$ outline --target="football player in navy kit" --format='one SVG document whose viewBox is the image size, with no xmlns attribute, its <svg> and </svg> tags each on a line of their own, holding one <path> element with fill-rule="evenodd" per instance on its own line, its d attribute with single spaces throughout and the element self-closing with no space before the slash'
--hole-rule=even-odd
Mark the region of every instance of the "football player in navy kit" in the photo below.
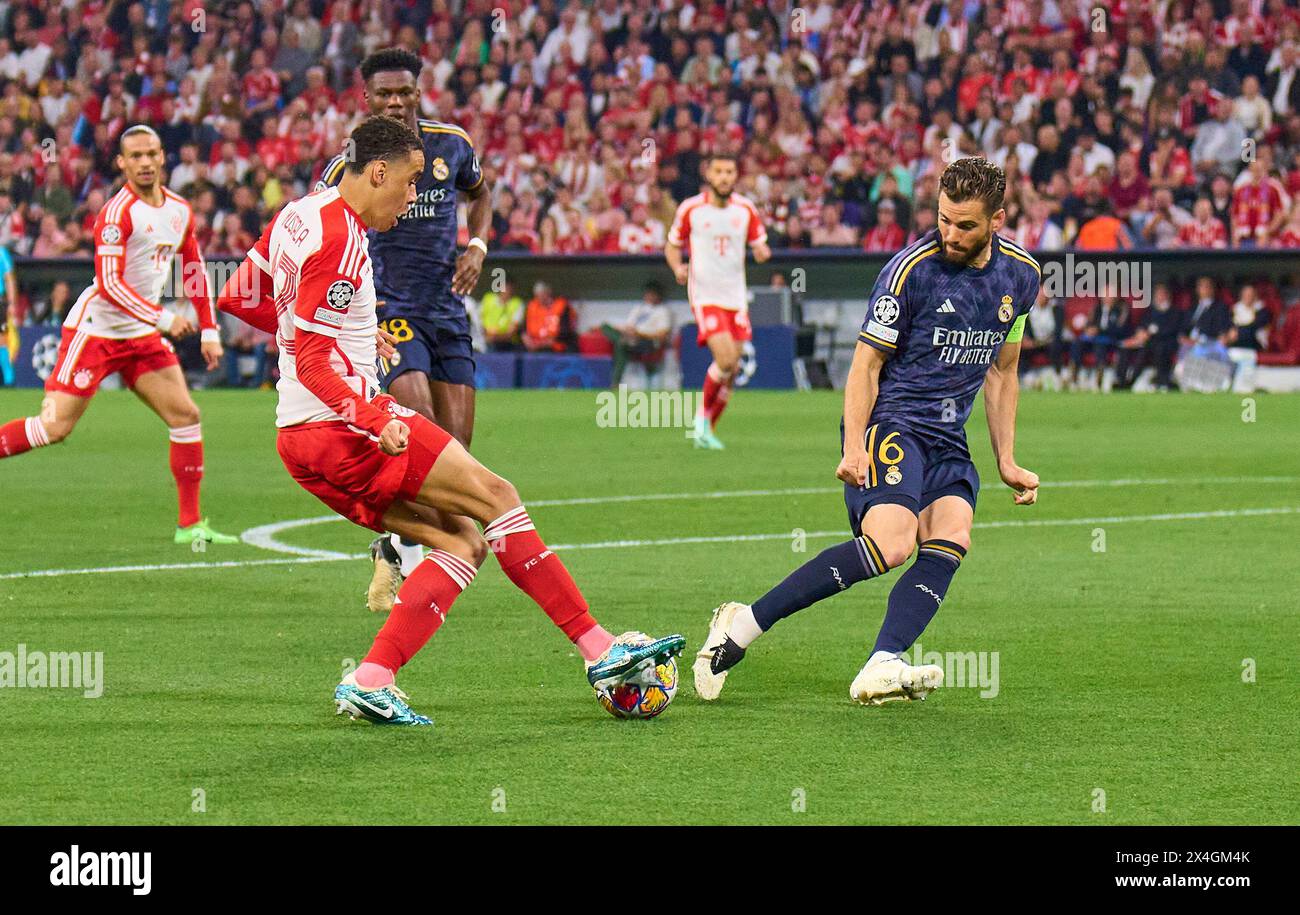
<svg viewBox="0 0 1300 915">
<path fill-rule="evenodd" d="M 937 227 L 893 257 L 876 280 L 845 389 L 841 461 L 835 475 L 844 482 L 852 539 L 824 550 L 751 605 L 729 602 L 715 610 L 707 637 L 694 665 L 696 691 L 703 699 L 717 699 L 727 674 L 754 640 L 780 620 L 816 602 L 904 564 L 916 549 L 918 557 L 893 586 L 872 654 L 850 686 L 850 697 L 863 704 L 922 698 L 943 682 L 942 667 L 907 663 L 898 655 L 909 648 L 934 617 L 968 548 L 979 481 L 967 447 L 964 428 L 977 393 L 983 388 L 990 436 L 1001 480 L 1012 489 L 1017 506 L 1036 502 L 1039 476 L 1017 465 L 1013 451 L 1018 388 L 1017 365 L 1026 316 L 1040 289 L 1041 269 L 1025 250 L 998 235 L 1005 219 L 1003 171 L 982 158 L 962 158 L 947 166 L 940 180 Z"/>
<path fill-rule="evenodd" d="M 467 132 L 458 126 L 418 117 L 420 57 L 401 48 L 377 50 L 360 64 L 369 112 L 401 120 L 422 138 L 426 168 L 417 185 L 417 199 L 390 232 L 369 232 L 369 252 L 374 265 L 380 327 L 389 334 L 398 354 L 392 360 L 381 360 L 381 383 L 398 402 L 437 423 L 467 448 L 471 445 L 475 405 L 475 366 L 468 315 L 461 296 L 469 294 L 478 282 L 487 250 L 486 240 L 491 220 L 491 194 Z M 374 571 L 366 603 L 375 612 L 388 612 L 401 582 L 423 560 L 423 548 L 390 535 L 378 538 L 370 545 Z M 464 251 L 457 255 L 457 200 L 460 193 L 470 200 L 467 217 L 470 238 Z M 344 172 L 345 153 L 327 162 L 317 189 L 337 184 Z M 439 517 L 434 521 L 453 533 L 473 524 L 468 519 Z"/>
</svg>

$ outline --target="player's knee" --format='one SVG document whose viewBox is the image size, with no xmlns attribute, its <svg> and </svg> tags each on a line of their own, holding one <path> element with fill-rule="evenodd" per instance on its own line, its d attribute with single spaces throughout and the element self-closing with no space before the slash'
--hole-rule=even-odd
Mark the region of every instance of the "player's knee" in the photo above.
<svg viewBox="0 0 1300 915">
<path fill-rule="evenodd" d="M 876 544 L 880 550 L 885 564 L 890 570 L 906 563 L 912 553 L 913 547 L 912 543 L 902 538 L 888 539 Z"/>
<path fill-rule="evenodd" d="M 519 506 L 521 502 L 518 492 L 510 482 L 486 470 L 483 482 L 483 497 L 490 509 L 494 519 L 508 511 Z"/>
<path fill-rule="evenodd" d="M 200 409 L 192 402 L 182 407 L 170 417 L 171 421 L 169 424 L 172 428 L 176 428 L 196 425 L 200 423 L 201 419 Z"/>
<path fill-rule="evenodd" d="M 41 424 L 48 440 L 51 445 L 65 441 L 70 435 L 75 425 L 72 421 L 61 419 L 43 420 Z"/>
<path fill-rule="evenodd" d="M 490 549 L 488 543 L 474 531 L 473 535 L 461 538 L 464 549 L 463 556 L 476 567 L 481 567 L 486 559 Z"/>
<path fill-rule="evenodd" d="M 969 553 L 971 546 L 971 536 L 969 532 L 959 532 L 957 533 L 952 533 L 937 539 L 942 539 L 954 544 L 962 549 L 965 553 Z"/>
<path fill-rule="evenodd" d="M 728 352 L 714 358 L 715 362 L 720 372 L 728 379 L 734 376 L 738 368 L 739 362 L 738 356 L 734 353 Z"/>
</svg>

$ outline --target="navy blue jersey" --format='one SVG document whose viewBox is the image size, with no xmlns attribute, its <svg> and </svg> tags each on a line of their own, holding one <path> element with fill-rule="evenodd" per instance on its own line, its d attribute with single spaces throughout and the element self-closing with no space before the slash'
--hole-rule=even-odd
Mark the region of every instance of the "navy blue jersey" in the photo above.
<svg viewBox="0 0 1300 915">
<path fill-rule="evenodd" d="M 933 444 L 949 446 L 968 456 L 964 427 L 986 374 L 1005 341 L 1017 342 L 1023 330 L 1024 318 L 1037 298 L 1041 274 L 1038 264 L 1020 246 L 994 235 L 989 263 L 978 269 L 951 264 L 940 253 L 937 229 L 932 231 L 894 256 L 878 277 L 858 340 L 887 353 L 870 424 L 888 420 L 910 428 Z"/>
<path fill-rule="evenodd" d="M 369 251 L 373 264 L 377 297 L 386 302 L 381 317 L 463 317 L 465 305 L 450 291 L 457 252 L 457 191 L 473 191 L 483 180 L 476 154 L 466 131 L 454 125 L 421 119 L 416 124 L 424 146 L 425 169 L 417 184 L 417 199 L 391 230 L 382 233 L 369 231 Z M 341 154 L 328 162 L 316 189 L 339 184 L 346 162 Z"/>
</svg>

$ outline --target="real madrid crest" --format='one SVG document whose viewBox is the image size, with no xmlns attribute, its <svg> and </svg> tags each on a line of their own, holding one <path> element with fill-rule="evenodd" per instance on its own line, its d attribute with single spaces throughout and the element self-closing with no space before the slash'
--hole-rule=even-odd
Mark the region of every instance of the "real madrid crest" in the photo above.
<svg viewBox="0 0 1300 915">
<path fill-rule="evenodd" d="M 1013 298 L 1008 294 L 1002 297 L 998 313 L 999 319 L 1005 323 L 1010 321 L 1014 314 Z"/>
<path fill-rule="evenodd" d="M 435 178 L 440 181 L 445 180 L 449 175 L 449 169 L 447 164 L 442 157 L 435 157 L 432 163 L 432 173 Z"/>
<path fill-rule="evenodd" d="M 897 465 L 893 465 L 888 467 L 885 478 L 886 483 L 890 485 L 896 485 L 900 483 L 902 479 L 902 474 Z"/>
</svg>

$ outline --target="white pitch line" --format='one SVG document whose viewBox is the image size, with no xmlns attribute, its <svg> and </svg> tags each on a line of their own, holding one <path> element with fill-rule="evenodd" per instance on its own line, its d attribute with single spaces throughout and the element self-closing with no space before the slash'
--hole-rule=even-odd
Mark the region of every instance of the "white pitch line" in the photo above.
<svg viewBox="0 0 1300 915">
<path fill-rule="evenodd" d="M 756 490 L 720 491 L 697 493 L 672 493 L 640 494 L 526 501 L 526 506 L 572 506 L 655 501 L 690 500 L 797 495 L 831 494 L 842 492 L 842 486 Z M 1041 488 L 1127 487 L 1132 486 L 1264 484 L 1300 482 L 1300 476 L 1238 476 L 1233 477 L 1175 478 L 1123 478 L 1094 480 L 1043 481 Z"/>
<path fill-rule="evenodd" d="M 241 535 L 241 540 L 246 544 L 268 550 L 321 560 L 331 559 L 336 560 L 355 558 L 350 555 L 335 551 L 320 550 L 301 547 L 281 542 L 274 535 L 286 530 L 309 526 L 347 520 L 336 514 L 302 519 L 298 519 L 258 526 L 245 531 Z"/>
<path fill-rule="evenodd" d="M 1300 505 L 1282 507 L 1227 510 L 1065 519 L 1032 519 L 977 522 L 972 527 L 979 529 L 1176 521 L 1300 514 Z M 315 563 L 361 559 L 369 554 L 353 555 L 334 553 L 329 555 L 258 560 L 140 565 L 78 569 L 62 569 L 0 574 L 0 580 L 39 577 L 53 577 L 124 572 L 167 571 Z M 556 551 L 622 548 L 636 548 L 711 543 L 738 543 L 789 539 L 794 535 L 790 530 L 777 533 L 668 538 L 649 540 L 625 540 L 570 544 L 557 544 L 552 547 Z M 847 532 L 840 530 L 805 532 L 804 538 L 844 538 Z"/>
<path fill-rule="evenodd" d="M 718 499 L 802 495 L 825 495 L 843 492 L 841 486 L 773 489 L 731 490 L 696 493 L 660 493 L 586 497 L 529 501 L 527 507 L 556 507 L 680 500 L 714 500 Z M 355 558 L 339 552 L 302 547 L 283 542 L 276 535 L 296 528 L 346 520 L 336 514 L 278 522 L 249 529 L 241 535 L 243 542 L 269 551 L 298 556 L 318 558 Z M 1121 478 L 1105 480 L 1075 480 L 1044 482 L 1042 488 L 1066 488 L 1186 485 L 1269 484 L 1300 481 L 1298 476 L 1271 476 L 1237 477 L 1178 478 Z"/>
<path fill-rule="evenodd" d="M 1083 525 L 1104 523 L 1153 522 L 1290 514 L 1300 513 L 1300 506 L 1287 507 L 1160 514 L 1069 519 L 1013 520 L 973 523 L 973 529 Z M 674 538 L 651 540 L 624 540 L 577 544 L 557 544 L 552 548 L 557 551 L 573 550 L 662 546 L 686 544 L 720 543 L 789 540 L 794 536 L 793 530 L 777 533 L 745 535 L 730 535 Z M 803 532 L 803 538 L 845 538 L 849 532 L 845 529 L 827 531 Z"/>
</svg>

